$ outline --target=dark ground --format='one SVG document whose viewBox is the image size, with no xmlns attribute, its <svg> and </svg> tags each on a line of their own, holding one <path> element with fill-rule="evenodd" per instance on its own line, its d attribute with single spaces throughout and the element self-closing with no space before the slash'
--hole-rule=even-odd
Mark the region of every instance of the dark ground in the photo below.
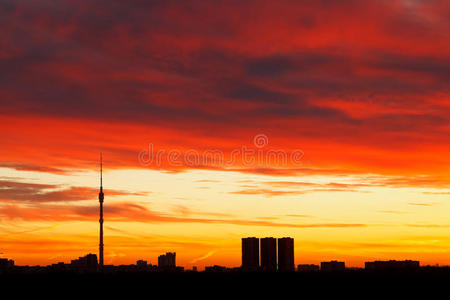
<svg viewBox="0 0 450 300">
<path fill-rule="evenodd" d="M 106 298 L 111 295 L 129 298 L 143 297 L 148 298 L 175 297 L 218 298 L 232 298 L 245 295 L 255 297 L 275 295 L 279 298 L 289 295 L 298 298 L 303 298 L 315 296 L 358 298 L 398 296 L 402 299 L 421 296 L 427 299 L 443 298 L 448 300 L 450 291 L 450 268 L 423 268 L 415 271 L 388 271 L 382 272 L 350 271 L 331 273 L 316 272 L 308 273 L 207 273 L 203 272 L 193 273 L 161 273 L 157 272 L 145 273 L 85 274 L 61 273 L 35 274 L 8 274 L 0 275 L 0 285 L 1 291 L 14 290 L 20 295 L 36 295 L 42 293 L 60 298 L 83 296 L 95 296 L 103 294 Z"/>
</svg>

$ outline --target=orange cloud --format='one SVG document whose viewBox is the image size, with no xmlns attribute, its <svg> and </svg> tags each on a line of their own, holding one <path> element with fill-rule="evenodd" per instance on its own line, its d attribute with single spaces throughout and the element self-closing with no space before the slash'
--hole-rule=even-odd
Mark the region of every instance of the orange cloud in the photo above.
<svg viewBox="0 0 450 300">
<path fill-rule="evenodd" d="M 99 189 L 86 187 L 75 187 L 65 188 L 57 185 L 39 184 L 14 181 L 0 180 L 0 201 L 13 202 L 17 203 L 24 202 L 36 203 L 43 202 L 59 202 L 76 201 L 97 199 Z M 142 193 L 112 190 L 108 189 L 104 191 L 110 196 L 132 195 L 135 196 L 144 196 L 149 193 Z"/>
<path fill-rule="evenodd" d="M 296 224 L 294 223 L 284 223 L 256 220 L 243 220 L 231 218 L 203 218 L 187 217 L 176 215 L 171 215 L 152 211 L 143 206 L 131 203 L 120 203 L 118 204 L 111 204 L 104 207 L 105 217 L 110 222 L 135 222 L 158 223 L 190 223 L 213 224 L 224 224 L 248 226 L 284 227 L 299 228 L 336 228 L 363 227 L 368 226 L 365 224 L 327 223 Z M 0 217 L 10 220 L 19 219 L 25 221 L 92 221 L 98 216 L 98 206 L 70 206 L 50 205 L 28 206 L 21 206 L 13 204 L 5 204 L 0 207 Z M 199 215 L 208 215 L 208 213 L 200 212 Z M 209 214 L 215 217 L 218 215 L 213 213 Z"/>
</svg>

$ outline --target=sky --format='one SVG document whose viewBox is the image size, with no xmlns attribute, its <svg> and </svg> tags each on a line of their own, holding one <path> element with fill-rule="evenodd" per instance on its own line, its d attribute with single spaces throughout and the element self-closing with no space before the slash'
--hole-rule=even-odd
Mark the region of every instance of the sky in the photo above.
<svg viewBox="0 0 450 300">
<path fill-rule="evenodd" d="M 423 264 L 450 264 L 449 178 L 450 164 L 450 2 L 443 0 L 277 0 L 158 1 L 0 0 L 0 251 L 0 256 L 14 259 L 18 265 L 48 265 L 98 251 L 98 213 L 99 153 L 103 152 L 105 200 L 105 264 L 130 264 L 141 258 L 155 264 L 160 253 L 177 251 L 177 264 L 190 268 L 212 265 L 239 266 L 241 262 L 241 237 L 294 237 L 296 265 L 334 259 L 343 260 L 350 266 L 363 266 L 365 261 L 380 259 L 417 259 Z"/>
</svg>

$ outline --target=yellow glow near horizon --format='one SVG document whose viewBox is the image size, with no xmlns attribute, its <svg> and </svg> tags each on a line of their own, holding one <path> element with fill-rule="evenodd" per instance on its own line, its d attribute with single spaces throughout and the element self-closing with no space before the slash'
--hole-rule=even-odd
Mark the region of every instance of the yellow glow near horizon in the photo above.
<svg viewBox="0 0 450 300">
<path fill-rule="evenodd" d="M 307 184 L 324 185 L 328 183 L 349 184 L 362 184 L 366 179 L 357 177 L 345 178 L 326 176 L 298 177 L 243 174 L 238 172 L 194 171 L 171 173 L 149 170 L 115 170 L 104 173 L 104 186 L 106 190 L 126 191 L 143 195 L 105 195 L 105 207 L 129 203 L 137 205 L 148 214 L 133 220 L 135 211 L 114 212 L 114 218 L 105 213 L 105 264 L 133 263 L 138 259 L 146 259 L 155 264 L 158 255 L 167 251 L 177 251 L 177 263 L 186 267 L 217 264 L 236 266 L 240 265 L 240 238 L 247 236 L 292 236 L 295 240 L 295 263 L 316 263 L 328 259 L 344 259 L 348 265 L 361 266 L 365 260 L 380 259 L 418 259 L 427 264 L 449 264 L 450 228 L 446 222 L 449 205 L 444 195 L 429 194 L 434 189 L 414 188 L 391 188 L 376 186 L 363 186 L 354 191 L 318 191 L 301 193 L 311 189 Z M 96 214 L 90 219 L 78 219 L 52 221 L 38 218 L 31 220 L 17 216 L 8 216 L 3 213 L 1 219 L 2 248 L 3 256 L 15 259 L 18 264 L 45 264 L 66 261 L 89 252 L 97 253 L 98 224 Z M 60 175 L 19 171 L 3 168 L 0 172 L 0 176 L 5 180 L 13 178 L 17 181 L 56 185 L 60 188 L 78 186 L 98 188 L 98 174 L 90 171 L 70 175 Z M 98 204 L 95 198 L 91 200 L 53 203 L 33 203 L 33 199 L 23 204 L 24 208 L 55 206 L 94 207 Z M 269 194 L 266 190 L 287 192 L 278 194 Z M 122 220 L 114 219 L 118 215 L 126 219 Z M 11 205 L 13 200 L 0 205 Z"/>
</svg>

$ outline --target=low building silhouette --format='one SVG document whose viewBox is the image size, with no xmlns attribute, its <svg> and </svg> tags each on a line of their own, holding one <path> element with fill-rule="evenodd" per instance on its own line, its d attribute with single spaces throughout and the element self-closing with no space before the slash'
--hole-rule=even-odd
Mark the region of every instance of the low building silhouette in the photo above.
<svg viewBox="0 0 450 300">
<path fill-rule="evenodd" d="M 98 264 L 97 255 L 95 254 L 87 254 L 87 255 L 71 261 L 70 268 L 72 270 L 78 272 L 96 272 L 98 269 Z"/>
<path fill-rule="evenodd" d="M 321 270 L 319 265 L 309 264 L 299 264 L 297 267 L 297 271 L 302 272 L 312 272 Z"/>
<path fill-rule="evenodd" d="M 216 265 L 212 266 L 209 266 L 205 267 L 205 272 L 209 272 L 220 273 L 225 272 L 229 269 L 227 267 Z"/>
<path fill-rule="evenodd" d="M 260 243 L 261 265 L 262 270 L 267 271 L 276 271 L 277 269 L 277 242 L 275 238 L 271 237 L 261 238 Z"/>
<path fill-rule="evenodd" d="M 282 238 L 278 239 L 278 270 L 284 272 L 288 272 L 295 271 L 294 258 L 294 239 L 289 237 L 284 237 L 286 238 Z"/>
<path fill-rule="evenodd" d="M 146 260 L 138 260 L 136 263 L 136 267 L 138 271 L 147 271 L 151 265 L 151 264 L 149 265 Z"/>
<path fill-rule="evenodd" d="M 176 270 L 176 253 L 174 252 L 166 252 L 168 253 L 159 256 L 158 259 L 158 269 L 162 271 L 172 271 Z"/>
<path fill-rule="evenodd" d="M 66 272 L 70 271 L 70 265 L 63 262 L 59 262 L 55 264 L 53 264 L 49 267 L 51 271 L 56 272 Z"/>
<path fill-rule="evenodd" d="M 247 238 L 242 238 L 242 270 L 247 271 L 254 271 L 258 270 L 259 266 L 259 239 L 254 237 L 249 237 Z"/>
<path fill-rule="evenodd" d="M 366 262 L 365 265 L 365 269 L 368 270 L 375 270 L 379 271 L 392 270 L 409 270 L 416 269 L 420 268 L 420 262 L 418 261 L 407 260 L 403 261 L 390 260 L 388 261 L 382 261 Z"/>
<path fill-rule="evenodd" d="M 0 258 L 0 273 L 3 273 L 11 271 L 14 267 L 14 260 L 12 260 L 5 258 Z"/>
<path fill-rule="evenodd" d="M 343 271 L 346 269 L 345 266 L 345 262 L 341 262 L 333 260 L 334 261 L 325 262 L 321 262 L 321 271 L 332 272 L 339 271 Z"/>
</svg>

